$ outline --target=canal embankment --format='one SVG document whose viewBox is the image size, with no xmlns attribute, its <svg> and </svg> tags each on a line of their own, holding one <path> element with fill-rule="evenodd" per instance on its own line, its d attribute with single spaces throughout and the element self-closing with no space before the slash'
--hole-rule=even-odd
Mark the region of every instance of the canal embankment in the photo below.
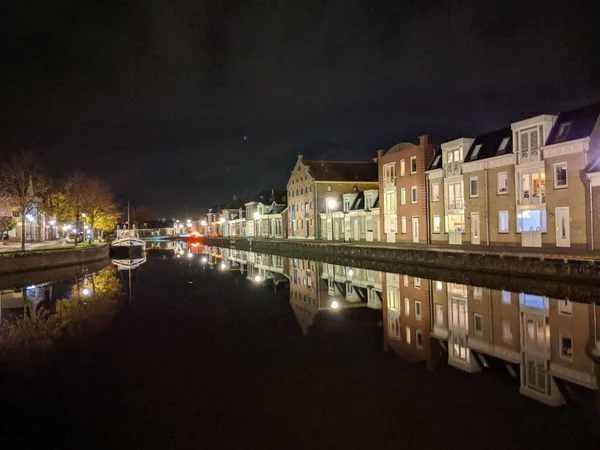
<svg viewBox="0 0 600 450">
<path fill-rule="evenodd" d="M 327 260 L 332 258 L 340 258 L 357 261 L 361 260 L 410 266 L 423 266 L 445 270 L 465 270 L 483 273 L 552 280 L 566 280 L 587 283 L 600 283 L 600 258 L 596 258 L 584 253 L 560 253 L 556 250 L 548 251 L 538 250 L 485 248 L 480 250 L 419 245 L 410 246 L 368 243 L 343 243 L 320 241 L 248 239 L 205 237 L 204 244 L 259 252 L 274 253 L 284 256 Z"/>
<path fill-rule="evenodd" d="M 81 248 L 56 249 L 40 251 L 23 252 L 5 253 L 0 255 L 0 275 L 36 271 L 46 270 L 54 268 L 71 266 L 85 264 L 107 260 L 109 257 L 109 247 L 105 245 L 103 246 L 97 246 Z"/>
</svg>

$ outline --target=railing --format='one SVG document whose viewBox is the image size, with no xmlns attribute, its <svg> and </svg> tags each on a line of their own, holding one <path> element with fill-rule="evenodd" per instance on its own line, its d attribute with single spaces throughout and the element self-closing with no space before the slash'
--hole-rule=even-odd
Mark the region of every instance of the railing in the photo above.
<svg viewBox="0 0 600 450">
<path fill-rule="evenodd" d="M 396 177 L 393 177 L 389 178 L 384 178 L 383 183 L 384 190 L 386 190 L 394 188 L 396 185 Z"/>
<path fill-rule="evenodd" d="M 518 205 L 536 205 L 545 204 L 545 192 L 539 192 L 527 190 L 518 193 L 517 199 Z"/>
<path fill-rule="evenodd" d="M 464 199 L 462 198 L 458 198 L 456 199 L 448 199 L 447 205 L 447 209 L 450 210 L 457 210 L 464 209 Z"/>
<path fill-rule="evenodd" d="M 457 162 L 453 163 L 449 163 L 444 166 L 445 176 L 448 177 L 454 176 L 463 174 L 462 173 L 462 162 Z"/>
<path fill-rule="evenodd" d="M 540 147 L 534 147 L 529 149 L 522 149 L 519 153 L 519 165 L 524 163 L 542 161 L 542 153 Z"/>
</svg>

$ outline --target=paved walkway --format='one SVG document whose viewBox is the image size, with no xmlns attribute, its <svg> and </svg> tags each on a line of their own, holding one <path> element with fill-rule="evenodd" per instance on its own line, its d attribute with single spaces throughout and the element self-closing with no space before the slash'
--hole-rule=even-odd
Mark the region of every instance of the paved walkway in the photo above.
<svg viewBox="0 0 600 450">
<path fill-rule="evenodd" d="M 256 239 L 252 238 L 253 242 L 258 240 L 274 242 L 299 242 L 310 243 L 316 245 L 331 245 L 379 248 L 391 248 L 459 253 L 467 252 L 465 253 L 481 254 L 501 256 L 518 256 L 539 258 L 600 261 L 600 251 L 579 250 L 570 248 L 560 249 L 553 248 L 511 247 L 488 246 L 482 245 L 466 245 L 432 244 L 398 243 L 376 242 L 349 242 L 302 239 Z"/>
<path fill-rule="evenodd" d="M 73 243 L 68 243 L 66 240 L 61 239 L 55 240 L 40 242 L 26 243 L 25 250 L 36 250 L 45 249 L 60 248 L 69 246 L 73 246 Z M 5 252 L 20 251 L 21 247 L 21 242 L 11 242 L 6 244 L 0 242 L 0 252 Z"/>
</svg>

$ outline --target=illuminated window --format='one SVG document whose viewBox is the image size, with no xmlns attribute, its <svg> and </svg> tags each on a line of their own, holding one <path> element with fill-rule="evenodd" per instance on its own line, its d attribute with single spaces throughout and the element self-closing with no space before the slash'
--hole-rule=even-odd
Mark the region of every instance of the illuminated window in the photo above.
<svg viewBox="0 0 600 450">
<path fill-rule="evenodd" d="M 405 205 L 406 203 L 406 190 L 405 188 L 401 188 L 401 205 Z"/>
<path fill-rule="evenodd" d="M 400 172 L 401 176 L 405 176 L 405 161 L 403 160 L 401 160 L 400 164 L 401 170 Z"/>
<path fill-rule="evenodd" d="M 506 320 L 502 319 L 502 338 L 505 343 L 512 343 L 512 339 L 513 339 L 512 335 L 512 331 L 510 323 Z"/>
<path fill-rule="evenodd" d="M 410 317 L 410 303 L 409 299 L 405 297 L 404 300 L 404 315 L 408 317 L 409 315 Z"/>
<path fill-rule="evenodd" d="M 410 327 L 407 326 L 405 329 L 406 338 L 406 342 L 409 346 L 411 343 L 411 331 Z"/>
<path fill-rule="evenodd" d="M 436 319 L 436 323 L 439 325 L 443 325 L 444 321 L 443 306 L 444 305 L 438 304 L 435 305 Z"/>
<path fill-rule="evenodd" d="M 473 287 L 473 297 L 476 299 L 481 299 L 482 297 L 482 287 Z"/>
<path fill-rule="evenodd" d="M 558 301 L 558 308 L 559 314 L 566 315 L 572 315 L 572 310 L 573 306 L 572 302 L 566 299 L 562 300 L 563 299 L 559 300 Z"/>
<path fill-rule="evenodd" d="M 498 214 L 498 219 L 499 223 L 498 227 L 499 233 L 508 233 L 509 231 L 509 212 L 507 211 L 499 211 Z"/>
<path fill-rule="evenodd" d="M 511 304 L 511 292 L 509 291 L 502 290 L 501 296 L 503 305 L 504 304 Z"/>
<path fill-rule="evenodd" d="M 505 172 L 501 172 L 497 174 L 497 194 L 499 195 L 503 195 L 508 193 L 508 182 L 507 173 Z"/>
<path fill-rule="evenodd" d="M 406 234 L 407 232 L 407 220 L 405 216 L 402 216 L 401 219 L 401 232 L 402 234 Z"/>
<path fill-rule="evenodd" d="M 414 277 L 414 287 L 419 288 L 421 287 L 421 279 L 418 277 Z"/>
<path fill-rule="evenodd" d="M 399 309 L 400 294 L 398 289 L 388 289 L 388 308 L 393 311 L 398 311 Z"/>
<path fill-rule="evenodd" d="M 331 192 L 332 191 L 332 187 L 331 185 L 327 185 L 327 189 L 326 187 L 327 192 Z"/>
<path fill-rule="evenodd" d="M 403 282 L 404 286 L 408 286 L 408 275 L 403 275 Z"/>
<path fill-rule="evenodd" d="M 439 201 L 440 199 L 440 187 L 439 183 L 434 183 L 436 184 L 432 184 L 432 201 L 435 202 Z"/>
<path fill-rule="evenodd" d="M 433 219 L 432 233 L 437 234 L 439 234 L 441 231 L 441 219 L 439 215 L 435 215 L 434 214 Z"/>
<path fill-rule="evenodd" d="M 436 290 L 438 291 L 442 291 L 443 287 L 443 282 L 438 280 L 437 282 L 436 280 Z"/>
</svg>

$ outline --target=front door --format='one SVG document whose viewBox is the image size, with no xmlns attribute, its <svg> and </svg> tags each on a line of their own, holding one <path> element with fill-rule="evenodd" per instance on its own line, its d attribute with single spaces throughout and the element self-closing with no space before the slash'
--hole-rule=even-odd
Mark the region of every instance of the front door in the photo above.
<svg viewBox="0 0 600 450">
<path fill-rule="evenodd" d="M 360 239 L 360 219 L 354 219 L 353 222 L 353 241 L 359 241 Z"/>
<path fill-rule="evenodd" d="M 479 245 L 480 243 L 480 222 L 479 213 L 471 213 L 471 243 L 475 245 Z"/>
<path fill-rule="evenodd" d="M 412 217 L 412 242 L 417 243 L 419 242 L 419 224 L 418 217 Z"/>
<path fill-rule="evenodd" d="M 374 239 L 373 218 L 372 216 L 368 216 L 365 218 L 366 230 L 366 241 L 371 243 Z"/>
<path fill-rule="evenodd" d="M 556 247 L 570 247 L 570 216 L 569 207 L 558 207 L 555 209 L 556 227 Z"/>
</svg>

